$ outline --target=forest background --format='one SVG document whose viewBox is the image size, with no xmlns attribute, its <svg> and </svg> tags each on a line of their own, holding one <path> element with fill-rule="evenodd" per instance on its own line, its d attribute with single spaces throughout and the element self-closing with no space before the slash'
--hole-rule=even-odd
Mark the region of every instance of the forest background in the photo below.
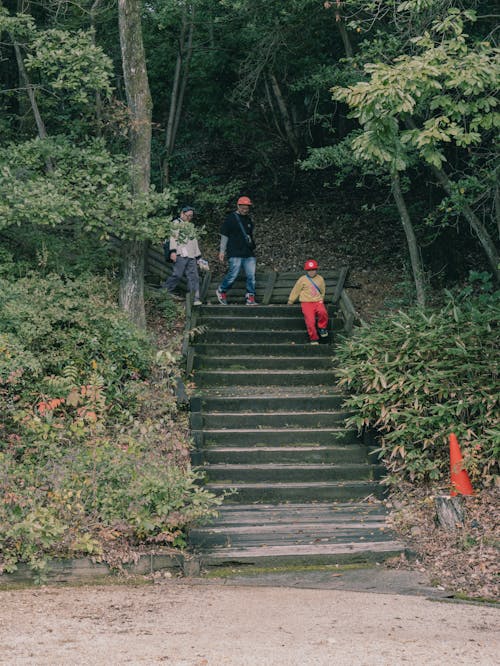
<svg viewBox="0 0 500 666">
<path fill-rule="evenodd" d="M 457 429 L 475 485 L 491 490 L 498 475 L 498 305 L 500 205 L 498 170 L 498 16 L 495 2 L 446 0 L 379 1 L 251 0 L 55 1 L 5 1 L 0 4 L 0 308 L 1 568 L 9 572 L 22 560 L 43 572 L 47 555 L 88 554 L 118 562 L 130 546 L 184 545 L 186 526 L 216 510 L 217 500 L 199 486 L 189 463 L 189 441 L 184 415 L 179 412 L 171 390 L 179 367 L 179 307 L 166 296 L 150 291 L 144 283 L 144 256 L 149 243 L 161 243 L 179 204 L 195 205 L 200 244 L 215 262 L 218 226 L 240 193 L 253 198 L 261 265 L 298 270 L 307 253 L 326 265 L 350 264 L 361 317 L 370 323 L 343 345 L 341 383 L 353 391 L 354 424 L 378 427 L 391 483 L 446 484 L 446 433 Z M 110 237 L 120 239 L 120 252 L 110 251 Z"/>
</svg>

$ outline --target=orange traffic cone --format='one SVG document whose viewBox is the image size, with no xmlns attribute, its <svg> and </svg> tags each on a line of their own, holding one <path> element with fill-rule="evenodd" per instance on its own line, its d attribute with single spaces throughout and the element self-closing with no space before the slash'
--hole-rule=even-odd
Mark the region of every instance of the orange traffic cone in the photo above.
<svg viewBox="0 0 500 666">
<path fill-rule="evenodd" d="M 451 433 L 449 437 L 450 457 L 451 483 L 452 489 L 450 493 L 451 496 L 455 496 L 459 493 L 463 495 L 473 495 L 474 493 L 470 479 L 465 469 L 463 469 L 463 460 L 457 438 L 455 434 Z"/>
</svg>

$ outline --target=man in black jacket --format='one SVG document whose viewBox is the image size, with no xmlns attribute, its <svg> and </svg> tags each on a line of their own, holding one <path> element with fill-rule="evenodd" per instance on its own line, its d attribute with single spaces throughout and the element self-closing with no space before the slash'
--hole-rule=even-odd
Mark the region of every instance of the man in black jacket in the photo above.
<svg viewBox="0 0 500 666">
<path fill-rule="evenodd" d="M 254 225 L 249 213 L 252 203 L 249 197 L 241 196 L 237 201 L 237 210 L 227 216 L 221 228 L 221 239 L 219 255 L 219 259 L 222 263 L 227 253 L 229 268 L 216 292 L 217 298 L 220 304 L 227 305 L 227 292 L 237 277 L 242 266 L 246 276 L 246 290 L 245 301 L 247 305 L 256 305 L 255 296 L 255 275 L 256 261 L 254 253 L 255 245 L 253 238 Z"/>
</svg>

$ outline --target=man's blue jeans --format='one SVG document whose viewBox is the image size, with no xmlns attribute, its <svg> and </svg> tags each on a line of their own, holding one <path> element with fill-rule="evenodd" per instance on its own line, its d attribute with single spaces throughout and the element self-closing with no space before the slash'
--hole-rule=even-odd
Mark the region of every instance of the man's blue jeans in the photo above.
<svg viewBox="0 0 500 666">
<path fill-rule="evenodd" d="M 255 277 L 256 261 L 255 257 L 248 257 L 244 258 L 238 257 L 229 257 L 228 261 L 229 265 L 229 268 L 220 285 L 219 289 L 221 292 L 225 292 L 232 286 L 239 274 L 241 267 L 243 267 L 246 277 L 246 292 L 255 296 Z"/>
</svg>

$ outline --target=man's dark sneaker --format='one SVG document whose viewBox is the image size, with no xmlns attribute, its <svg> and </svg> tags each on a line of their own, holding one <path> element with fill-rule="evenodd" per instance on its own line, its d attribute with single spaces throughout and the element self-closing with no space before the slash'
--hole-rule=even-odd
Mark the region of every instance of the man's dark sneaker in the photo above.
<svg viewBox="0 0 500 666">
<path fill-rule="evenodd" d="M 245 297 L 245 301 L 246 305 L 257 305 L 256 300 L 255 302 L 255 297 L 253 294 L 247 293 Z"/>
<path fill-rule="evenodd" d="M 220 291 L 219 287 L 218 289 L 217 287 L 216 294 L 217 298 L 219 303 L 223 305 L 227 305 L 227 297 L 225 292 Z"/>
<path fill-rule="evenodd" d="M 320 337 L 324 338 L 328 336 L 328 330 L 320 327 L 319 332 Z"/>
<path fill-rule="evenodd" d="M 179 294 L 172 292 L 169 291 L 168 293 L 173 300 L 178 301 L 184 301 L 185 299 L 184 297 Z"/>
</svg>

